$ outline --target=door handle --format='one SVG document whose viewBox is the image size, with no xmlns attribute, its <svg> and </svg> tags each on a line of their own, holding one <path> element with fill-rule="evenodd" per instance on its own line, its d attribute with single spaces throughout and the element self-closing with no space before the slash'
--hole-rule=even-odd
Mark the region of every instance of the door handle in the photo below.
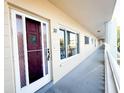
<svg viewBox="0 0 124 93">
<path fill-rule="evenodd" d="M 47 59 L 49 62 L 50 58 L 50 49 L 47 49 Z"/>
</svg>

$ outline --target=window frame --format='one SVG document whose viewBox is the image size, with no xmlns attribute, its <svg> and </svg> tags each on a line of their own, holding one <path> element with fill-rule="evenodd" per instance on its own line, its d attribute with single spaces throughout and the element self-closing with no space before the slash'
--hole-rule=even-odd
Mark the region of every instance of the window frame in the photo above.
<svg viewBox="0 0 124 93">
<path fill-rule="evenodd" d="M 77 34 L 68 30 L 67 31 L 67 57 L 70 57 L 77 54 L 77 50 L 76 53 L 69 56 L 68 52 L 69 54 L 68 47 L 70 43 L 71 37 L 71 35 L 75 35 L 76 43 L 76 51 L 77 49 L 77 37 L 76 39 L 77 35 L 76 37 Z M 68 34 L 70 34 L 70 38 L 68 38 Z M 70 49 L 71 49 L 71 48 L 70 47 Z"/>
<path fill-rule="evenodd" d="M 64 43 L 65 53 L 65 57 L 63 58 L 61 58 L 61 49 L 60 50 L 60 59 L 65 59 L 67 56 L 67 51 L 66 46 L 67 48 L 66 39 L 66 31 L 65 30 L 60 28 L 59 31 L 60 31 L 64 33 Z M 59 40 L 59 41 L 60 49 L 61 47 L 60 42 L 60 38 Z"/>
<path fill-rule="evenodd" d="M 66 28 L 66 29 L 64 27 L 59 27 L 59 31 L 65 31 L 64 37 L 66 38 L 64 40 L 65 40 L 65 51 L 67 52 L 65 54 L 66 54 L 65 58 L 61 59 L 61 54 L 60 54 L 60 60 L 64 60 L 64 59 L 70 58 L 78 54 L 80 54 L 80 37 L 79 37 L 80 36 L 79 33 L 76 33 L 76 32 L 71 32 L 75 30 L 71 30 Z M 72 56 L 68 56 L 68 36 L 67 36 L 68 31 L 70 33 L 74 34 L 76 38 L 76 53 L 73 55 Z M 60 46 L 60 39 L 59 39 L 59 46 Z M 60 49 L 60 47 L 59 48 Z M 79 49 L 78 48 L 79 48 Z M 59 51 L 60 51 L 60 50 Z M 60 52 L 59 53 L 60 53 Z"/>
</svg>

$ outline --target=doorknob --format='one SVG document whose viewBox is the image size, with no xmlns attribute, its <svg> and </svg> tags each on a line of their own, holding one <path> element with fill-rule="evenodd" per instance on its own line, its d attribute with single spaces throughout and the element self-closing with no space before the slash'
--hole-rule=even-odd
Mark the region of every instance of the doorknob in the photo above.
<svg viewBox="0 0 124 93">
<path fill-rule="evenodd" d="M 47 49 L 47 59 L 49 62 L 50 56 L 50 49 Z"/>
</svg>

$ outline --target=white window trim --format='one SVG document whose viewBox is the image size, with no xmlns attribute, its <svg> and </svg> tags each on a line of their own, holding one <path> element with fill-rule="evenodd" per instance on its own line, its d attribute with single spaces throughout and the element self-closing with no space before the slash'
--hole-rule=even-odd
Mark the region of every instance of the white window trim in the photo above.
<svg viewBox="0 0 124 93">
<path fill-rule="evenodd" d="M 75 30 L 70 29 L 69 28 L 62 25 L 59 25 L 59 28 L 58 29 L 60 31 L 61 28 L 63 30 L 65 31 L 65 47 L 66 47 L 66 57 L 62 59 L 59 57 L 60 58 L 60 61 L 66 61 L 66 60 L 72 59 L 74 57 L 80 54 L 80 49 L 79 49 L 79 53 L 76 52 L 76 54 L 69 57 L 68 57 L 68 52 L 67 51 L 68 51 L 67 45 L 68 46 L 68 43 L 67 43 L 67 31 L 71 32 L 71 33 L 74 33 L 76 35 L 76 40 L 77 40 L 77 34 L 80 35 L 80 33 L 76 33 L 76 32 L 74 32 Z M 79 48 L 80 48 L 80 38 L 79 38 Z M 77 48 L 77 46 L 76 47 Z M 59 45 L 60 45 L 60 44 Z M 76 44 L 77 45 L 77 44 Z M 60 49 L 60 48 L 59 48 Z M 77 49 L 76 50 L 77 50 Z M 60 51 L 60 50 L 59 50 Z"/>
</svg>

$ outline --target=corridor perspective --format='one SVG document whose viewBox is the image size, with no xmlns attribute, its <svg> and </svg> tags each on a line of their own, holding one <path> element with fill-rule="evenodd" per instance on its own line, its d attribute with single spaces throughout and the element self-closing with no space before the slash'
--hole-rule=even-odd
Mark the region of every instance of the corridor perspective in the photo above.
<svg viewBox="0 0 124 93">
<path fill-rule="evenodd" d="M 115 16 L 118 10 L 117 11 L 118 0 L 4 0 L 4 29 L 5 27 L 4 35 L 4 71 L 4 93 L 119 93 L 120 89 L 120 76 L 119 72 L 120 68 L 120 53 L 119 27 L 117 24 L 116 18 Z"/>
<path fill-rule="evenodd" d="M 101 47 L 96 50 L 96 51 L 83 61 L 82 61 L 80 65 L 78 66 L 68 74 L 60 80 L 47 91 L 46 93 L 105 93 L 105 77 L 104 56 L 104 52 L 103 47 Z M 39 90 L 40 91 L 35 93 L 41 93 L 43 92 L 39 92 L 41 91 Z"/>
</svg>

